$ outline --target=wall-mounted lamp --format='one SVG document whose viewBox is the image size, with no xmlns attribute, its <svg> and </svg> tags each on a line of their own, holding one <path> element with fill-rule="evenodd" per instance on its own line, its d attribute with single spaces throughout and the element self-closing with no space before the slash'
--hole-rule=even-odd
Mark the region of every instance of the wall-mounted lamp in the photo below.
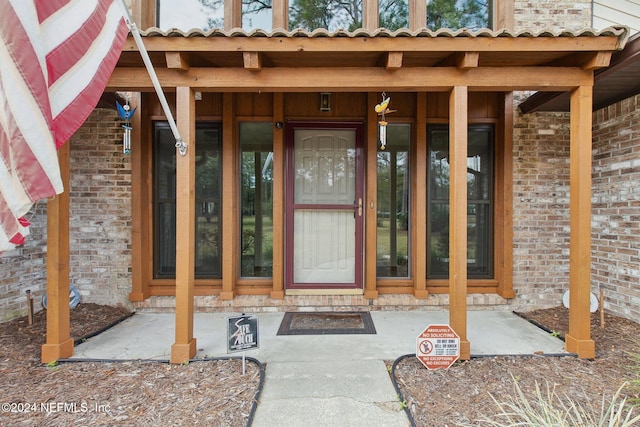
<svg viewBox="0 0 640 427">
<path fill-rule="evenodd" d="M 331 93 L 320 93 L 320 111 L 325 112 L 330 111 L 331 109 Z"/>
</svg>

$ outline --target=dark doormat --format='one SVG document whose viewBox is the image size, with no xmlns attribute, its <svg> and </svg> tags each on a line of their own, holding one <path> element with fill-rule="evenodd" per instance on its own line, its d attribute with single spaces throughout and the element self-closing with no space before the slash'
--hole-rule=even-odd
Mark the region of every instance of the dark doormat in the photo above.
<svg viewBox="0 0 640 427">
<path fill-rule="evenodd" d="M 376 334 L 376 330 L 369 312 L 286 312 L 279 329 L 277 335 L 321 335 L 344 334 Z"/>
</svg>

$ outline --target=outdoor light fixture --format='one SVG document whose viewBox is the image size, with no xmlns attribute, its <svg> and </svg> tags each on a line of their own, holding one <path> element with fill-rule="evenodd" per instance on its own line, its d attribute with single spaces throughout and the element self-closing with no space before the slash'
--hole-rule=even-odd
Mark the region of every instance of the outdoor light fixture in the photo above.
<svg viewBox="0 0 640 427">
<path fill-rule="evenodd" d="M 390 97 L 387 97 L 385 91 L 382 94 L 382 102 L 376 105 L 374 109 L 377 114 L 381 116 L 380 120 L 378 122 L 379 138 L 380 146 L 381 150 L 385 150 L 387 142 L 387 128 L 388 123 L 385 118 L 385 114 L 394 113 L 397 110 L 391 110 L 388 108 L 390 101 Z"/>
<path fill-rule="evenodd" d="M 320 93 L 320 111 L 325 112 L 332 110 L 331 109 L 331 95 L 332 94 L 324 92 L 326 93 Z"/>
</svg>

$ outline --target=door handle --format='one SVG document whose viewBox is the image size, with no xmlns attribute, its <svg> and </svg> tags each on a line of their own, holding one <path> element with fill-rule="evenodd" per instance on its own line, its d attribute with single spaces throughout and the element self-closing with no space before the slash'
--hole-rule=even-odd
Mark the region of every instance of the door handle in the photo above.
<svg viewBox="0 0 640 427">
<path fill-rule="evenodd" d="M 362 198 L 359 198 L 358 201 L 358 216 L 362 217 L 363 202 Z"/>
</svg>

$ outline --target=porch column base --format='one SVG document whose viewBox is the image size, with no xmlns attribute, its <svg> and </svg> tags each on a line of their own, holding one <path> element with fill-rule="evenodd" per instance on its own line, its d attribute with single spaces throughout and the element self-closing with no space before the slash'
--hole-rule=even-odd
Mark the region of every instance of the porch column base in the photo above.
<svg viewBox="0 0 640 427">
<path fill-rule="evenodd" d="M 271 299 L 284 299 L 285 294 L 283 290 L 278 290 L 280 291 L 271 291 L 270 296 Z"/>
<path fill-rule="evenodd" d="M 378 291 L 376 290 L 365 290 L 364 295 L 365 298 L 368 299 L 377 299 L 379 295 Z"/>
<path fill-rule="evenodd" d="M 129 295 L 129 300 L 132 302 L 140 302 L 144 301 L 145 297 L 145 294 L 142 292 L 131 292 Z"/>
<path fill-rule="evenodd" d="M 196 352 L 196 339 L 194 338 L 188 343 L 184 344 L 174 343 L 171 348 L 171 355 L 170 362 L 174 364 L 182 364 L 187 362 L 195 356 Z"/>
<path fill-rule="evenodd" d="M 579 358 L 590 359 L 595 359 L 595 343 L 592 339 L 584 340 L 579 340 L 569 335 L 565 335 L 565 348 L 568 352 L 577 354 Z"/>
<path fill-rule="evenodd" d="M 461 340 L 460 343 L 460 356 L 459 360 L 470 360 L 470 342 L 467 340 Z"/>
<path fill-rule="evenodd" d="M 57 344 L 43 344 L 41 348 L 41 363 L 49 363 L 54 362 L 60 359 L 68 358 L 72 356 L 74 352 L 74 341 L 70 338 L 61 343 Z"/>
<path fill-rule="evenodd" d="M 235 295 L 235 292 L 233 291 L 221 291 L 220 294 L 220 299 L 223 300 L 230 300 L 234 299 Z"/>
<path fill-rule="evenodd" d="M 426 289 L 420 290 L 414 289 L 414 297 L 417 299 L 427 299 L 428 297 L 428 292 Z"/>
</svg>

